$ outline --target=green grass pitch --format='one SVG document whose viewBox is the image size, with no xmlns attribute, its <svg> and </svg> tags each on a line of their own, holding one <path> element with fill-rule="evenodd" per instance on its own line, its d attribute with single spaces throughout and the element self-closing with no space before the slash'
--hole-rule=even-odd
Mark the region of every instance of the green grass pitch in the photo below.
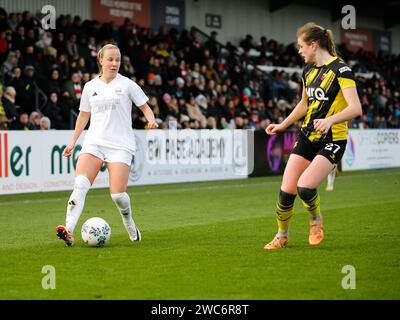
<svg viewBox="0 0 400 320">
<path fill-rule="evenodd" d="M 142 232 L 142 243 L 131 243 L 123 227 L 119 214 L 106 189 L 93 189 L 88 194 L 84 211 L 76 228 L 76 242 L 72 248 L 67 248 L 55 235 L 55 226 L 65 222 L 65 206 L 71 191 L 48 193 L 0 196 L 0 299 L 245 299 L 400 299 L 400 169 L 342 173 L 337 177 L 334 192 L 325 192 L 325 183 L 320 188 L 322 211 L 325 222 L 325 239 L 319 247 L 309 247 L 308 242 L 308 218 L 300 202 L 296 198 L 296 210 L 291 226 L 290 242 L 287 248 L 271 252 L 263 249 L 264 244 L 272 239 L 276 231 L 275 208 L 281 177 L 270 177 L 228 181 L 130 187 L 128 191 L 133 203 L 135 219 Z M 93 248 L 85 245 L 80 236 L 80 229 L 84 221 L 93 216 L 101 216 L 109 222 L 112 230 L 111 240 L 105 248 Z M 54 266 L 56 274 L 56 289 L 48 290 L 42 289 L 42 268 L 47 265 Z M 347 265 L 354 266 L 356 273 L 356 289 L 342 289 L 342 280 L 347 274 L 342 273 L 342 268 Z"/>
</svg>

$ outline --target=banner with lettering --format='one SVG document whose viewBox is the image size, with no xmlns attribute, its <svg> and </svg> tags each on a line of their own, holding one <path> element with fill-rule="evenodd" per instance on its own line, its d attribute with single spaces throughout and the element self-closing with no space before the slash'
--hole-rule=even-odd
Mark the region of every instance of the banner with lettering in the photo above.
<svg viewBox="0 0 400 320">
<path fill-rule="evenodd" d="M 96 20 L 102 23 L 107 23 L 112 21 L 118 26 L 123 24 L 124 20 L 128 18 L 131 22 L 136 24 L 142 27 L 149 28 L 151 27 L 151 0 L 91 0 L 92 12 L 92 20 Z"/>
<path fill-rule="evenodd" d="M 157 31 L 160 26 L 164 26 L 168 30 L 174 28 L 181 32 L 185 27 L 185 0 L 152 0 L 152 25 L 153 29 Z"/>
<path fill-rule="evenodd" d="M 380 51 L 387 53 L 391 53 L 392 42 L 391 37 L 391 33 L 386 31 L 381 30 L 377 30 L 365 28 L 357 28 L 355 29 L 341 29 L 340 34 L 340 39 L 341 43 L 344 43 L 349 51 L 356 52 L 361 49 L 365 51 L 378 53 Z"/>
<path fill-rule="evenodd" d="M 369 169 L 379 169 L 400 167 L 400 129 L 384 129 L 368 130 L 350 129 L 349 131 L 346 150 L 342 159 L 342 170 L 347 171 Z"/>
<path fill-rule="evenodd" d="M 128 185 L 144 185 L 183 182 L 198 181 L 204 181 L 247 178 L 253 167 L 252 162 L 253 143 L 252 131 L 246 130 L 135 130 L 137 150 L 132 160 L 131 170 Z M 24 193 L 33 192 L 63 190 L 72 190 L 74 182 L 76 166 L 86 131 L 82 134 L 69 158 L 62 156 L 63 150 L 70 141 L 73 131 L 63 130 L 51 130 L 49 131 L 0 131 L 0 194 Z M 108 187 L 108 172 L 104 164 L 93 185 L 94 188 Z"/>
</svg>

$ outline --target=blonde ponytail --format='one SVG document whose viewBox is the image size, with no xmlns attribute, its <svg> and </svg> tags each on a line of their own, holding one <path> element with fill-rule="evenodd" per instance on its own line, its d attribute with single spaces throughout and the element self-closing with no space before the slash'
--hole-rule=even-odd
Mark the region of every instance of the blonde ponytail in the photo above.
<svg viewBox="0 0 400 320">
<path fill-rule="evenodd" d="M 329 53 L 333 56 L 338 56 L 335 45 L 332 31 L 328 29 L 325 29 L 327 40 L 327 49 Z"/>
<path fill-rule="evenodd" d="M 316 24 L 314 22 L 310 22 L 301 27 L 297 31 L 297 38 L 302 38 L 303 41 L 309 45 L 313 42 L 318 43 L 319 47 L 328 51 L 330 55 L 334 56 L 338 56 L 337 53 L 332 31 Z"/>
</svg>

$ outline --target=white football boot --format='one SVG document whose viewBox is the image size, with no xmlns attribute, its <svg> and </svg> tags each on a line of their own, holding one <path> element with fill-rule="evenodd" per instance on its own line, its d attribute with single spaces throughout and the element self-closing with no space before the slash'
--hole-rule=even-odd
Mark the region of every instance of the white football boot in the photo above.
<svg viewBox="0 0 400 320">
<path fill-rule="evenodd" d="M 133 219 L 128 220 L 130 221 L 123 221 L 123 223 L 131 241 L 141 241 L 141 234 L 135 223 Z"/>
</svg>

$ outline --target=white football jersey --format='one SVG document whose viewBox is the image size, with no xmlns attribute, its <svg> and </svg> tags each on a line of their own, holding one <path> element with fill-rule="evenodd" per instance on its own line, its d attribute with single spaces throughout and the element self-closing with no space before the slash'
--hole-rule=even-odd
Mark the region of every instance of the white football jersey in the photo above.
<svg viewBox="0 0 400 320">
<path fill-rule="evenodd" d="M 144 105 L 148 100 L 148 98 L 140 87 L 132 80 L 124 76 L 118 74 L 113 80 L 107 84 L 100 80 L 98 76 L 85 84 L 80 102 L 79 110 L 91 113 L 89 128 L 84 140 L 84 144 L 96 144 L 107 147 L 122 149 L 134 154 L 136 147 L 131 115 L 132 109 L 132 102 L 138 107 Z"/>
</svg>

